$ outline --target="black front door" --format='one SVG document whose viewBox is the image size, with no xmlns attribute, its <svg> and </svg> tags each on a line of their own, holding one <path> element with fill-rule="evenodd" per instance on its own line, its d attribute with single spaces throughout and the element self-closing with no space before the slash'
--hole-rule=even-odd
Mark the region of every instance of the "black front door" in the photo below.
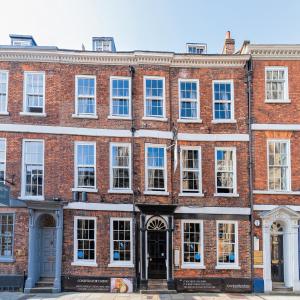
<svg viewBox="0 0 300 300">
<path fill-rule="evenodd" d="M 167 256 L 166 249 L 166 231 L 152 231 L 150 230 L 147 237 L 148 241 L 148 278 L 151 279 L 166 279 L 166 260 Z"/>
<path fill-rule="evenodd" d="M 283 235 L 272 235 L 271 238 L 271 269 L 272 281 L 277 282 L 284 282 L 284 269 L 283 248 Z"/>
</svg>

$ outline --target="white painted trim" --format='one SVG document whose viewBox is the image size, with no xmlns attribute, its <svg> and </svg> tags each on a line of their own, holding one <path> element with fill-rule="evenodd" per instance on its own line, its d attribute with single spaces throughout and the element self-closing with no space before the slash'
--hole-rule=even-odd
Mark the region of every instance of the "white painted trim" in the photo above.
<svg viewBox="0 0 300 300">
<path fill-rule="evenodd" d="M 150 76 L 146 75 L 144 76 L 143 77 L 143 81 L 144 105 L 144 115 L 143 119 L 147 118 L 149 121 L 149 118 L 151 118 L 150 120 L 158 120 L 162 119 L 162 120 L 166 119 L 166 92 L 165 77 L 159 76 Z M 146 110 L 146 98 L 147 100 L 146 93 L 146 80 L 149 80 L 162 80 L 163 84 L 163 94 L 162 98 L 163 106 L 163 115 L 161 116 L 151 116 L 153 115 L 148 116 Z M 161 100 L 161 97 L 155 96 L 157 97 L 151 97 L 152 99 L 155 98 Z"/>
<path fill-rule="evenodd" d="M 98 115 L 82 114 L 78 115 L 76 114 L 72 114 L 72 118 L 81 119 L 98 119 Z"/>
<path fill-rule="evenodd" d="M 75 114 L 72 115 L 72 117 L 77 118 L 87 118 L 91 117 L 94 118 L 98 118 L 97 115 L 97 84 L 96 79 L 97 79 L 95 75 L 75 75 L 75 102 L 74 100 L 75 108 Z M 94 79 L 94 100 L 95 104 L 94 109 L 94 113 L 79 113 L 78 110 L 78 80 L 82 78 L 83 79 L 87 78 L 88 79 Z"/>
<path fill-rule="evenodd" d="M 280 66 L 266 66 L 265 69 L 265 103 L 276 103 L 280 104 L 289 103 L 291 102 L 289 98 L 289 94 L 288 71 L 288 67 Z M 277 70 L 283 70 L 284 72 L 284 99 L 282 100 L 267 99 L 267 71 L 275 71 Z"/>
<path fill-rule="evenodd" d="M 220 207 L 222 206 L 214 207 L 210 207 L 184 206 L 178 206 L 175 211 L 175 213 L 184 214 L 219 214 L 224 215 L 222 214 L 242 215 L 250 215 L 251 213 L 250 208 L 246 207 Z M 299 205 L 299 209 L 300 211 L 300 207 Z"/>
<path fill-rule="evenodd" d="M 215 147 L 215 191 L 214 196 L 227 197 L 237 197 L 239 196 L 237 192 L 237 162 L 236 147 Z M 231 193 L 218 193 L 217 190 L 217 171 L 218 173 L 217 166 L 217 151 L 232 151 L 233 155 L 232 154 L 233 166 L 233 192 Z"/>
<path fill-rule="evenodd" d="M 25 112 L 20 112 L 19 115 L 22 116 L 26 116 L 41 117 L 47 117 L 47 114 L 45 113 L 41 113 Z"/>
<path fill-rule="evenodd" d="M 132 116 L 131 108 L 132 108 L 131 102 L 132 100 L 132 82 L 131 77 L 119 76 L 110 76 L 110 114 L 108 117 L 108 118 L 115 119 L 127 119 L 131 120 Z M 129 92 L 129 96 L 127 97 L 115 97 L 118 98 L 124 98 L 128 99 L 128 106 L 129 104 L 128 111 L 128 115 L 113 115 L 113 111 L 112 106 L 113 108 L 113 103 L 112 90 L 113 86 L 112 84 L 113 80 L 128 80 L 129 84 L 128 86 Z"/>
<path fill-rule="evenodd" d="M 253 194 L 258 194 L 275 195 L 300 195 L 300 191 L 279 191 L 263 190 L 253 190 Z"/>
<path fill-rule="evenodd" d="M 178 81 L 178 94 L 179 104 L 178 113 L 179 119 L 178 117 L 178 122 L 184 122 L 199 123 L 203 121 L 200 118 L 200 88 L 199 79 L 185 79 L 179 78 Z M 181 83 L 183 82 L 187 82 L 196 83 L 196 93 L 197 91 L 196 99 L 195 101 L 191 99 L 181 99 Z M 181 103 L 184 101 L 196 102 L 196 106 L 197 110 L 196 114 L 196 118 L 192 118 L 182 117 L 181 114 Z"/>
<path fill-rule="evenodd" d="M 184 133 L 178 133 L 178 140 L 187 141 L 209 141 L 213 142 L 218 141 L 249 141 L 249 135 L 247 134 L 202 134 Z"/>
<path fill-rule="evenodd" d="M 142 138 L 140 137 L 145 137 L 165 139 L 172 139 L 173 137 L 173 135 L 171 131 L 164 131 L 154 130 L 140 129 L 135 132 L 135 137 Z"/>
<path fill-rule="evenodd" d="M 233 79 L 229 79 L 227 80 L 212 80 L 212 105 L 213 106 L 212 109 L 213 114 L 212 119 L 212 123 L 234 123 L 236 122 L 235 117 L 235 109 L 234 85 L 234 81 Z M 214 85 L 217 83 L 230 84 L 231 90 L 231 100 L 215 100 L 215 96 Z M 216 119 L 215 116 L 215 101 L 219 102 L 217 103 L 227 102 L 231 104 L 231 118 L 229 119 Z"/>
<path fill-rule="evenodd" d="M 110 264 L 107 266 L 112 267 L 134 267 L 133 260 L 133 233 L 132 218 L 116 217 L 111 217 L 110 220 Z M 128 261 L 115 261 L 113 258 L 113 249 L 114 251 L 113 244 L 113 240 L 114 242 L 113 235 L 113 222 L 116 221 L 129 221 L 130 223 L 130 260 Z"/>
<path fill-rule="evenodd" d="M 203 224 L 203 220 L 199 220 L 191 219 L 190 220 L 186 219 L 181 221 L 181 269 L 205 269 L 204 260 L 204 238 L 203 233 L 204 235 Z M 184 262 L 184 224 L 186 223 L 196 223 L 200 224 L 200 251 L 201 259 L 199 263 L 193 262 L 194 263 Z"/>
<path fill-rule="evenodd" d="M 178 196 L 181 197 L 204 197 L 204 194 L 202 193 L 179 193 Z"/>
<path fill-rule="evenodd" d="M 44 196 L 45 178 L 45 143 L 43 139 L 23 139 L 22 142 L 22 167 L 21 186 L 21 194 L 20 198 L 24 200 L 28 199 L 31 200 L 44 200 Z M 42 195 L 40 196 L 25 195 L 26 176 L 25 173 L 25 143 L 28 142 L 40 142 L 42 143 L 43 151 L 43 155 L 42 159 L 43 163 L 42 162 L 43 168 L 42 167 L 43 172 L 43 178 L 42 191 Z"/>
<path fill-rule="evenodd" d="M 9 115 L 8 110 L 8 104 L 9 94 L 8 96 L 9 90 L 8 91 L 9 83 L 9 71 L 7 70 L 0 70 L 0 76 L 1 74 L 1 73 L 6 74 L 6 86 L 5 93 L 6 91 L 5 107 L 3 111 L 0 111 L 0 114 L 3 115 Z"/>
<path fill-rule="evenodd" d="M 203 195 L 202 192 L 202 156 L 201 147 L 199 146 L 181 146 L 180 149 L 180 195 L 184 196 L 185 194 L 190 195 L 188 194 L 196 195 Z M 184 193 L 183 190 L 183 171 L 184 173 L 183 166 L 183 154 L 182 156 L 183 151 L 187 151 L 185 150 L 196 150 L 198 153 L 198 168 L 197 170 L 193 169 L 190 169 L 188 170 L 193 172 L 197 171 L 199 180 L 198 181 L 199 186 L 199 190 L 194 194 L 191 192 Z"/>
<path fill-rule="evenodd" d="M 233 124 L 237 123 L 236 119 L 230 120 L 232 119 L 223 119 L 225 120 L 221 119 L 215 119 L 210 122 L 213 124 L 224 124 L 228 123 L 229 124 Z"/>
<path fill-rule="evenodd" d="M 132 190 L 132 164 L 131 147 L 131 143 L 120 143 L 112 142 L 110 143 L 109 152 L 109 172 L 110 176 L 109 177 L 109 181 L 110 187 L 109 192 L 116 193 L 128 193 L 132 194 L 133 193 Z M 112 148 L 115 147 L 127 147 L 128 149 L 129 160 L 128 163 L 129 164 L 127 168 L 129 169 L 129 188 L 125 189 L 126 188 L 113 188 L 113 175 L 112 156 Z"/>
<path fill-rule="evenodd" d="M 88 188 L 80 187 L 78 188 L 72 188 L 71 191 L 76 192 L 84 192 L 93 193 L 97 193 L 98 191 L 98 189 L 96 188 Z"/>
<path fill-rule="evenodd" d="M 216 223 L 216 227 L 217 247 L 217 260 L 216 258 L 217 263 L 215 268 L 218 269 L 238 269 L 242 268 L 239 265 L 239 246 L 238 221 L 222 220 L 217 220 Z M 218 225 L 221 224 L 234 224 L 235 234 L 235 254 L 234 252 L 235 258 L 235 262 L 233 263 L 221 263 L 218 261 L 219 253 L 219 238 Z"/>
<path fill-rule="evenodd" d="M 74 216 L 74 232 L 73 239 L 74 247 L 73 260 L 72 265 L 77 266 L 97 266 L 96 260 L 97 254 L 97 217 L 81 216 Z M 94 252 L 94 260 L 90 260 L 78 259 L 76 254 L 77 254 L 78 247 L 77 242 L 77 226 L 78 220 L 94 220 L 95 224 L 94 225 L 94 247 L 95 245 Z"/>
<path fill-rule="evenodd" d="M 46 112 L 45 111 L 46 93 L 46 89 L 45 84 L 46 86 L 45 72 L 43 71 L 24 71 L 23 88 L 23 110 L 22 114 L 25 115 L 32 115 L 41 116 L 45 116 Z M 43 76 L 43 111 L 44 112 L 40 113 L 27 112 L 26 100 L 27 90 L 27 75 L 29 75 L 30 74 L 39 74 Z"/>
<path fill-rule="evenodd" d="M 166 148 L 168 147 L 164 144 L 157 144 L 145 143 L 145 189 L 144 194 L 153 195 L 167 195 L 169 194 L 167 190 L 168 186 L 167 166 L 168 161 L 167 158 L 167 153 Z M 148 158 L 148 148 L 163 148 L 164 152 L 164 164 L 163 168 L 158 167 L 160 168 L 157 169 L 163 169 L 164 173 L 164 190 L 149 190 L 148 187 L 148 161 L 147 156 Z"/>
<path fill-rule="evenodd" d="M 79 202 L 69 202 L 65 207 L 64 205 L 64 209 L 80 210 L 95 211 L 116 211 L 129 212 L 133 212 L 133 205 L 131 204 L 125 204 L 105 203 L 99 203 Z M 135 208 L 136 211 L 138 211 L 138 208 Z"/>
<path fill-rule="evenodd" d="M 111 194 L 133 194 L 133 191 L 132 190 L 118 189 L 120 190 L 114 189 L 109 189 L 107 192 Z"/>
<path fill-rule="evenodd" d="M 253 209 L 256 211 L 270 211 L 279 207 L 287 207 L 294 211 L 300 212 L 300 205 L 277 205 L 261 204 L 257 204 L 253 206 Z"/>
<path fill-rule="evenodd" d="M 0 138 L 0 142 L 3 141 L 4 143 L 4 160 L 2 161 L 0 161 L 2 163 L 4 163 L 4 182 L 5 184 L 6 174 L 6 168 L 7 152 L 7 142 L 6 138 Z"/>
<path fill-rule="evenodd" d="M 287 161 L 288 165 L 287 176 L 287 190 L 279 190 L 278 191 L 282 192 L 289 192 L 291 189 L 291 165 L 290 146 L 290 140 L 286 139 L 267 139 L 267 176 L 268 190 L 270 191 L 277 191 L 278 190 L 271 190 L 270 190 L 269 183 L 270 185 L 269 168 L 269 144 L 272 143 L 286 143 L 287 145 Z"/>
<path fill-rule="evenodd" d="M 82 141 L 75 141 L 74 144 L 74 189 L 76 192 L 79 188 L 81 191 L 85 191 L 90 192 L 88 191 L 96 192 L 97 190 L 97 169 L 96 152 L 97 154 L 96 142 Z M 78 165 L 77 158 L 78 146 L 79 146 L 81 145 L 85 146 L 86 145 L 90 145 L 94 146 L 94 166 L 93 164 L 94 170 L 94 174 L 95 172 L 94 179 L 94 186 L 80 187 L 78 185 Z"/>
<path fill-rule="evenodd" d="M 145 121 L 154 121 L 163 122 L 167 122 L 168 120 L 168 118 L 164 117 L 144 117 L 146 116 L 142 117 L 142 120 Z"/>
<path fill-rule="evenodd" d="M 251 127 L 252 130 L 256 130 L 258 131 L 262 130 L 262 131 L 266 130 L 281 131 L 300 131 L 300 124 L 252 124 Z"/>
</svg>

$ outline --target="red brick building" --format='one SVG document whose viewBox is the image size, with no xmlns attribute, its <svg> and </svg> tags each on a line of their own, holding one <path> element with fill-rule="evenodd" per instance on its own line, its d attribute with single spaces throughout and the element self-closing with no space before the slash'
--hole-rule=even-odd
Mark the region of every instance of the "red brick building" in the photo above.
<svg viewBox="0 0 300 300">
<path fill-rule="evenodd" d="M 228 36 L 222 54 L 211 55 L 187 53 L 183 54 L 154 52 L 116 52 L 112 38 L 93 39 L 94 51 L 61 50 L 54 47 L 41 47 L 29 36 L 12 36 L 12 45 L 0 47 L 0 180 L 4 182 L 0 210 L 1 237 L 0 258 L 0 276 L 3 287 L 21 286 L 24 277 L 25 292 L 45 287 L 55 291 L 67 290 L 130 291 L 132 283 L 134 289 L 157 288 L 157 278 L 161 288 L 182 291 L 251 291 L 251 207 L 249 165 L 248 86 L 247 82 L 249 54 L 234 53 L 233 40 Z M 202 46 L 190 44 L 189 52 L 199 53 L 206 50 Z M 9 202 L 6 192 L 7 185 L 10 189 Z"/>
</svg>

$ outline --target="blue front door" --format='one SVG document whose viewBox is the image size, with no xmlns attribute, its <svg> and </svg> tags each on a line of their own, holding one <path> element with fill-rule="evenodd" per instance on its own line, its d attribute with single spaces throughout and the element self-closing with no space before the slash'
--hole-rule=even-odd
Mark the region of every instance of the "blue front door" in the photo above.
<svg viewBox="0 0 300 300">
<path fill-rule="evenodd" d="M 55 228 L 47 227 L 43 227 L 45 228 L 41 228 L 41 236 L 40 267 L 40 276 L 43 277 L 54 277 L 55 275 L 55 254 L 56 236 L 56 232 Z"/>
</svg>

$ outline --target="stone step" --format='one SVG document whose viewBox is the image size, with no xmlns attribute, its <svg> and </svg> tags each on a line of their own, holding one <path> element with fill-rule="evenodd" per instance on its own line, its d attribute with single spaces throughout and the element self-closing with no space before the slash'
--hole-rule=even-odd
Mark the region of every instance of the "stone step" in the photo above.
<svg viewBox="0 0 300 300">
<path fill-rule="evenodd" d="M 42 281 L 51 282 L 53 283 L 54 282 L 54 278 L 52 277 L 40 277 L 39 280 L 39 282 L 44 282 Z"/>
<path fill-rule="evenodd" d="M 176 290 L 160 289 L 150 290 L 152 289 L 149 289 L 145 290 L 140 290 L 140 293 L 143 294 L 177 294 L 177 291 Z"/>
<path fill-rule="evenodd" d="M 52 293 L 52 286 L 51 288 L 49 287 L 34 287 L 36 288 L 31 288 L 30 291 L 30 293 Z"/>
<path fill-rule="evenodd" d="M 44 281 L 39 281 L 36 283 L 36 287 L 48 287 L 52 288 L 53 286 L 53 280 L 52 282 Z"/>
</svg>

